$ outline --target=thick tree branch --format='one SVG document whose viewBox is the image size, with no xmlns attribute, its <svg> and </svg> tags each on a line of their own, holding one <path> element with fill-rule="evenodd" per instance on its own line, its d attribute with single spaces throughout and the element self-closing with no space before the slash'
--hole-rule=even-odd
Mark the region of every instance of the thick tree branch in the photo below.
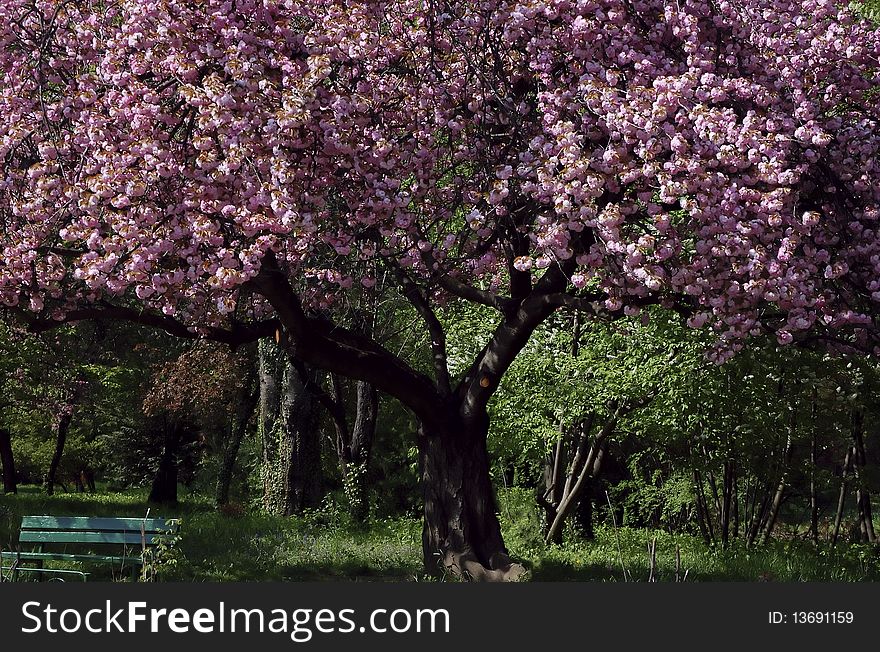
<svg viewBox="0 0 880 652">
<path fill-rule="evenodd" d="M 515 307 L 518 302 L 514 299 L 477 288 L 462 282 L 445 272 L 441 272 L 436 278 L 437 283 L 445 290 L 458 297 L 471 302 L 494 308 L 503 313 L 507 313 L 510 310 Z"/>
<path fill-rule="evenodd" d="M 421 317 L 427 327 L 431 342 L 432 359 L 439 391 L 442 396 L 451 396 L 451 383 L 449 375 L 445 332 L 442 325 L 418 286 L 407 275 L 403 270 L 395 269 L 394 272 L 400 282 L 404 295 L 413 306 Z"/>
<path fill-rule="evenodd" d="M 330 321 L 308 316 L 305 312 L 300 299 L 271 253 L 264 259 L 262 271 L 252 282 L 252 286 L 273 306 L 284 329 L 280 344 L 292 355 L 298 359 L 326 370 L 369 383 L 388 394 L 397 398 L 414 412 L 422 421 L 433 422 L 443 417 L 437 410 L 440 397 L 434 384 L 428 377 L 414 370 L 402 360 L 370 338 L 339 326 Z"/>
<path fill-rule="evenodd" d="M 171 317 L 152 312 L 104 303 L 99 303 L 70 311 L 61 319 L 37 318 L 20 309 L 13 311 L 26 325 L 29 332 L 36 333 L 50 331 L 68 323 L 88 320 L 99 321 L 126 321 L 164 330 L 174 336 L 189 339 L 210 339 L 235 347 L 270 336 L 278 329 L 279 322 L 273 319 L 253 324 L 235 322 L 226 328 L 216 327 L 203 327 L 198 331 Z"/>
<path fill-rule="evenodd" d="M 516 310 L 505 317 L 456 389 L 463 402 L 463 413 L 468 416 L 476 416 L 483 413 L 489 400 L 496 390 L 501 379 L 515 358 L 525 345 L 534 331 L 558 306 L 549 298 L 563 291 L 567 283 L 567 271 L 558 265 L 549 269 L 535 285 L 531 293 L 521 302 Z"/>
</svg>

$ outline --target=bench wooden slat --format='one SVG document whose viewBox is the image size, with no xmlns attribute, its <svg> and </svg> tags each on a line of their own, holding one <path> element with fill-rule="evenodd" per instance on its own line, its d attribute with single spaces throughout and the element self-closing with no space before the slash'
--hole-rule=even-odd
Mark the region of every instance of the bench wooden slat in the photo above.
<svg viewBox="0 0 880 652">
<path fill-rule="evenodd" d="M 113 531 L 126 532 L 131 531 L 140 533 L 142 525 L 145 533 L 172 533 L 177 531 L 179 523 L 175 520 L 131 518 L 34 516 L 33 516 L 23 516 L 21 524 L 21 530 L 49 530 L 94 531 Z"/>
<path fill-rule="evenodd" d="M 45 543 L 120 544 L 141 545 L 142 539 L 140 532 L 98 532 L 76 531 L 47 531 L 21 530 L 19 537 L 20 543 Z M 143 541 L 148 545 L 154 545 L 162 536 L 153 534 L 145 534 Z"/>
<path fill-rule="evenodd" d="M 112 563 L 130 565 L 142 565 L 142 557 L 126 556 L 92 555 L 86 554 L 71 554 L 47 552 L 22 552 L 20 553 L 7 551 L 0 554 L 0 559 L 7 561 L 14 561 L 18 559 L 27 561 L 40 560 L 71 561 L 77 561 L 99 563 Z"/>
<path fill-rule="evenodd" d="M 36 544 L 37 550 L 21 552 L 11 551 L 0 552 L 0 562 L 11 563 L 10 567 L 22 572 L 51 572 L 55 569 L 34 569 L 29 566 L 18 566 L 17 562 L 39 563 L 48 560 L 105 564 L 112 564 L 130 568 L 133 574 L 143 563 L 143 559 L 135 554 L 140 552 L 142 545 L 152 547 L 169 538 L 175 538 L 179 532 L 180 521 L 176 519 L 163 519 L 83 517 L 23 516 L 19 533 L 19 549 L 27 544 Z M 115 555 L 89 553 L 93 545 L 108 544 L 126 546 Z M 65 551 L 45 551 L 44 545 L 63 544 Z M 86 550 L 70 553 L 66 551 L 68 544 L 75 546 L 85 546 Z M 79 573 L 85 579 L 85 574 L 74 571 L 57 570 L 57 572 Z"/>
</svg>

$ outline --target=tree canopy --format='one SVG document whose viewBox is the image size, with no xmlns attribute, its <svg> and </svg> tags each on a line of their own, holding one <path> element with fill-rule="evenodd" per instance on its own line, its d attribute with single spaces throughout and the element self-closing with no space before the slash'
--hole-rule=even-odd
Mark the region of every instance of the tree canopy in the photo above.
<svg viewBox="0 0 880 652">
<path fill-rule="evenodd" d="M 493 502 L 486 445 L 492 396 L 535 330 L 558 310 L 577 310 L 589 319 L 615 319 L 658 305 L 679 312 L 691 327 L 715 330 L 714 361 L 725 362 L 752 336 L 771 334 L 782 344 L 819 344 L 872 354 L 878 352 L 877 307 L 880 297 L 880 131 L 880 32 L 862 15 L 831 0 L 484 0 L 476 1 L 368 0 L 120 0 L 8 0 L 0 9 L 0 300 L 36 330 L 99 317 L 137 321 L 188 338 L 206 337 L 236 345 L 274 335 L 289 359 L 363 381 L 400 400 L 418 417 L 426 520 L 424 557 L 475 575 L 504 579 L 510 569 Z M 350 313 L 388 295 L 405 299 L 424 324 L 428 370 L 392 350 Z M 450 368 L 448 334 L 437 310 L 459 300 L 493 309 L 494 327 L 470 360 Z"/>
<path fill-rule="evenodd" d="M 441 291 L 507 309 L 548 269 L 564 270 L 558 305 L 576 297 L 597 311 L 666 300 L 689 305 L 692 325 L 712 324 L 732 340 L 769 328 L 785 343 L 811 329 L 819 335 L 854 329 L 872 347 L 873 311 L 880 294 L 875 226 L 878 215 L 877 60 L 880 48 L 876 29 L 833 2 L 514 2 L 497 0 L 424 6 L 422 2 L 116 2 L 12 0 L 1 9 L 0 155 L 4 162 L 0 291 L 6 304 L 58 319 L 96 301 L 117 302 L 130 291 L 147 308 L 197 327 L 266 313 L 256 279 L 270 251 L 308 305 L 327 306 L 341 289 L 372 287 L 379 263 Z"/>
</svg>

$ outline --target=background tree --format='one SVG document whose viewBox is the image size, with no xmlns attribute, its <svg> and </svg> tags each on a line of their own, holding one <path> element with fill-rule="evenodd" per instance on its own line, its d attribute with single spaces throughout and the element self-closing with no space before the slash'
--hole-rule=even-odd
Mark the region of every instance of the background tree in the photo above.
<svg viewBox="0 0 880 652">
<path fill-rule="evenodd" d="M 204 446 L 212 451 L 217 461 L 215 500 L 219 507 L 228 502 L 237 456 L 257 404 L 256 360 L 255 347 L 247 347 L 235 353 L 203 341 L 183 351 L 180 356 L 157 369 L 143 403 L 144 413 L 155 418 L 163 443 L 150 500 L 157 502 L 177 502 L 177 463 L 182 447 L 194 437 Z"/>
</svg>

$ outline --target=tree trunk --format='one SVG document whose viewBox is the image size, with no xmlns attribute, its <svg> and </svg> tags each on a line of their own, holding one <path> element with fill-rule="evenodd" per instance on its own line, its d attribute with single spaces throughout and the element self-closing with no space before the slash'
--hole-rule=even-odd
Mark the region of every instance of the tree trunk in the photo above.
<svg viewBox="0 0 880 652">
<path fill-rule="evenodd" d="M 268 512 L 288 516 L 320 503 L 320 446 L 316 392 L 318 388 L 317 372 L 307 365 L 292 362 L 285 352 L 270 341 L 261 341 L 259 345 L 259 428 L 262 452 L 263 505 Z"/>
<path fill-rule="evenodd" d="M 232 481 L 239 451 L 247 430 L 247 425 L 256 404 L 256 400 L 249 401 L 249 408 L 246 413 L 241 414 L 232 425 L 232 436 L 224 449 L 218 476 L 215 497 L 217 507 L 228 504 Z M 255 392 L 252 396 L 256 397 Z"/>
<path fill-rule="evenodd" d="M 764 544 L 770 540 L 773 529 L 776 523 L 781 505 L 784 499 L 788 483 L 789 472 L 793 450 L 793 435 L 795 431 L 796 423 L 796 412 L 792 410 L 788 432 L 786 436 L 786 442 L 781 461 L 780 477 L 778 485 L 772 501 L 765 525 L 763 538 Z"/>
<path fill-rule="evenodd" d="M 765 522 L 771 495 L 771 484 L 769 479 L 765 482 L 759 498 L 757 485 L 758 479 L 756 476 L 756 495 L 753 504 L 753 515 L 747 536 L 746 545 L 751 546 L 757 539 L 764 521 Z"/>
<path fill-rule="evenodd" d="M 280 405 L 280 395 L 282 382 L 284 356 L 280 349 L 267 340 L 261 340 L 258 345 L 259 416 L 258 427 L 262 461 L 260 468 L 263 487 L 263 506 L 269 513 L 280 513 L 284 509 L 278 506 L 283 504 L 283 481 L 278 461 L 281 436 Z"/>
<path fill-rule="evenodd" d="M 733 503 L 732 507 L 733 511 L 733 528 L 732 537 L 735 539 L 739 538 L 740 528 L 740 479 L 737 473 L 734 473 L 733 486 Z"/>
<path fill-rule="evenodd" d="M 223 451 L 220 467 L 218 471 L 215 493 L 215 504 L 219 507 L 225 506 L 229 503 L 229 499 L 234 471 L 240 446 L 246 431 L 246 426 L 235 422 L 232 426 L 232 433 L 229 441 Z"/>
<path fill-rule="evenodd" d="M 8 430 L 0 428 L 0 466 L 2 466 L 3 476 L 3 489 L 6 494 L 17 493 L 17 489 L 16 474 L 10 433 Z"/>
<path fill-rule="evenodd" d="M 511 563 L 502 539 L 495 498 L 490 478 L 489 458 L 486 443 L 489 422 L 486 414 L 479 419 L 456 419 L 442 430 L 436 427 L 430 430 L 423 425 L 418 435 L 424 504 L 423 551 L 426 569 L 435 575 L 451 574 L 457 577 L 481 581 L 516 579 L 525 571 L 521 565 Z"/>
<path fill-rule="evenodd" d="M 166 423 L 165 430 L 163 448 L 156 474 L 154 478 L 148 500 L 151 503 L 170 505 L 176 505 L 178 501 L 178 452 L 182 434 L 181 430 L 182 426 L 176 422 Z"/>
<path fill-rule="evenodd" d="M 560 421 L 558 437 L 552 452 L 546 455 L 544 467 L 544 490 L 542 495 L 537 496 L 539 504 L 544 508 L 544 531 L 545 535 L 549 532 L 556 517 L 558 507 L 562 500 L 564 492 L 565 475 L 563 471 L 568 461 L 568 450 L 570 442 L 570 438 L 564 422 Z M 547 543 L 562 544 L 562 530 L 558 529 Z"/>
<path fill-rule="evenodd" d="M 307 508 L 319 506 L 321 498 L 321 465 L 318 414 L 318 403 L 314 393 L 319 384 L 318 371 L 307 366 L 288 362 L 284 371 L 281 404 L 281 419 L 284 426 L 284 441 L 281 449 L 287 453 L 282 458 L 284 470 L 284 489 L 283 514 L 287 516 L 300 513 Z"/>
<path fill-rule="evenodd" d="M 595 539 L 593 496 L 595 489 L 595 481 L 593 477 L 587 480 L 584 493 L 580 500 L 575 513 L 575 522 L 579 531 L 584 539 L 589 540 Z"/>
<path fill-rule="evenodd" d="M 705 493 L 704 482 L 702 475 L 698 469 L 694 468 L 693 474 L 698 520 L 703 538 L 707 545 L 713 546 L 715 542 L 715 535 L 713 525 L 713 520 Z"/>
<path fill-rule="evenodd" d="M 843 464 L 839 489 L 838 502 L 832 532 L 830 543 L 832 547 L 836 545 L 838 539 L 843 516 L 848 485 L 848 476 L 851 471 L 853 450 L 852 446 L 848 446 Z"/>
<path fill-rule="evenodd" d="M 215 502 L 218 507 L 228 504 L 233 475 L 241 444 L 247 432 L 250 419 L 257 405 L 260 393 L 252 370 L 245 383 L 231 428 L 231 436 L 224 449 L 216 485 Z"/>
<path fill-rule="evenodd" d="M 555 516 L 545 537 L 545 543 L 549 543 L 561 537 L 561 532 L 566 518 L 577 506 L 591 478 L 595 477 L 597 470 L 596 464 L 603 446 L 615 428 L 620 415 L 620 408 L 615 405 L 614 410 L 597 433 L 591 444 L 589 436 L 592 422 L 592 416 L 586 425 L 580 424 L 581 431 L 577 449 L 568 470 L 561 500 L 555 508 Z"/>
<path fill-rule="evenodd" d="M 378 418 L 378 392 L 374 386 L 364 381 L 356 381 L 355 386 L 355 416 L 352 428 L 348 427 L 345 406 L 345 398 L 342 383 L 336 374 L 331 374 L 332 396 L 332 416 L 336 431 L 336 446 L 342 480 L 350 514 L 355 521 L 365 522 L 369 514 L 369 500 L 366 479 Z"/>
<path fill-rule="evenodd" d="M 56 418 L 55 425 L 56 445 L 45 480 L 44 485 L 46 493 L 50 496 L 54 494 L 54 487 L 57 483 L 57 474 L 64 451 L 67 437 L 73 414 L 72 406 L 68 409 L 63 409 L 61 414 Z"/>
<path fill-rule="evenodd" d="M 818 497 L 816 477 L 818 450 L 817 437 L 814 429 L 811 440 L 810 465 L 810 538 L 817 547 L 819 543 L 818 522 Z"/>
<path fill-rule="evenodd" d="M 854 473 L 857 484 L 857 503 L 861 537 L 863 542 L 872 543 L 876 541 L 870 497 L 870 493 L 864 485 L 865 480 L 863 471 L 866 464 L 866 458 L 863 434 L 864 427 L 862 410 L 854 409 L 853 413 L 852 426 Z"/>
<path fill-rule="evenodd" d="M 734 463 L 726 458 L 723 464 L 722 489 L 722 497 L 720 517 L 721 543 L 723 549 L 727 548 L 729 543 L 733 492 L 733 485 L 735 481 Z"/>
</svg>

